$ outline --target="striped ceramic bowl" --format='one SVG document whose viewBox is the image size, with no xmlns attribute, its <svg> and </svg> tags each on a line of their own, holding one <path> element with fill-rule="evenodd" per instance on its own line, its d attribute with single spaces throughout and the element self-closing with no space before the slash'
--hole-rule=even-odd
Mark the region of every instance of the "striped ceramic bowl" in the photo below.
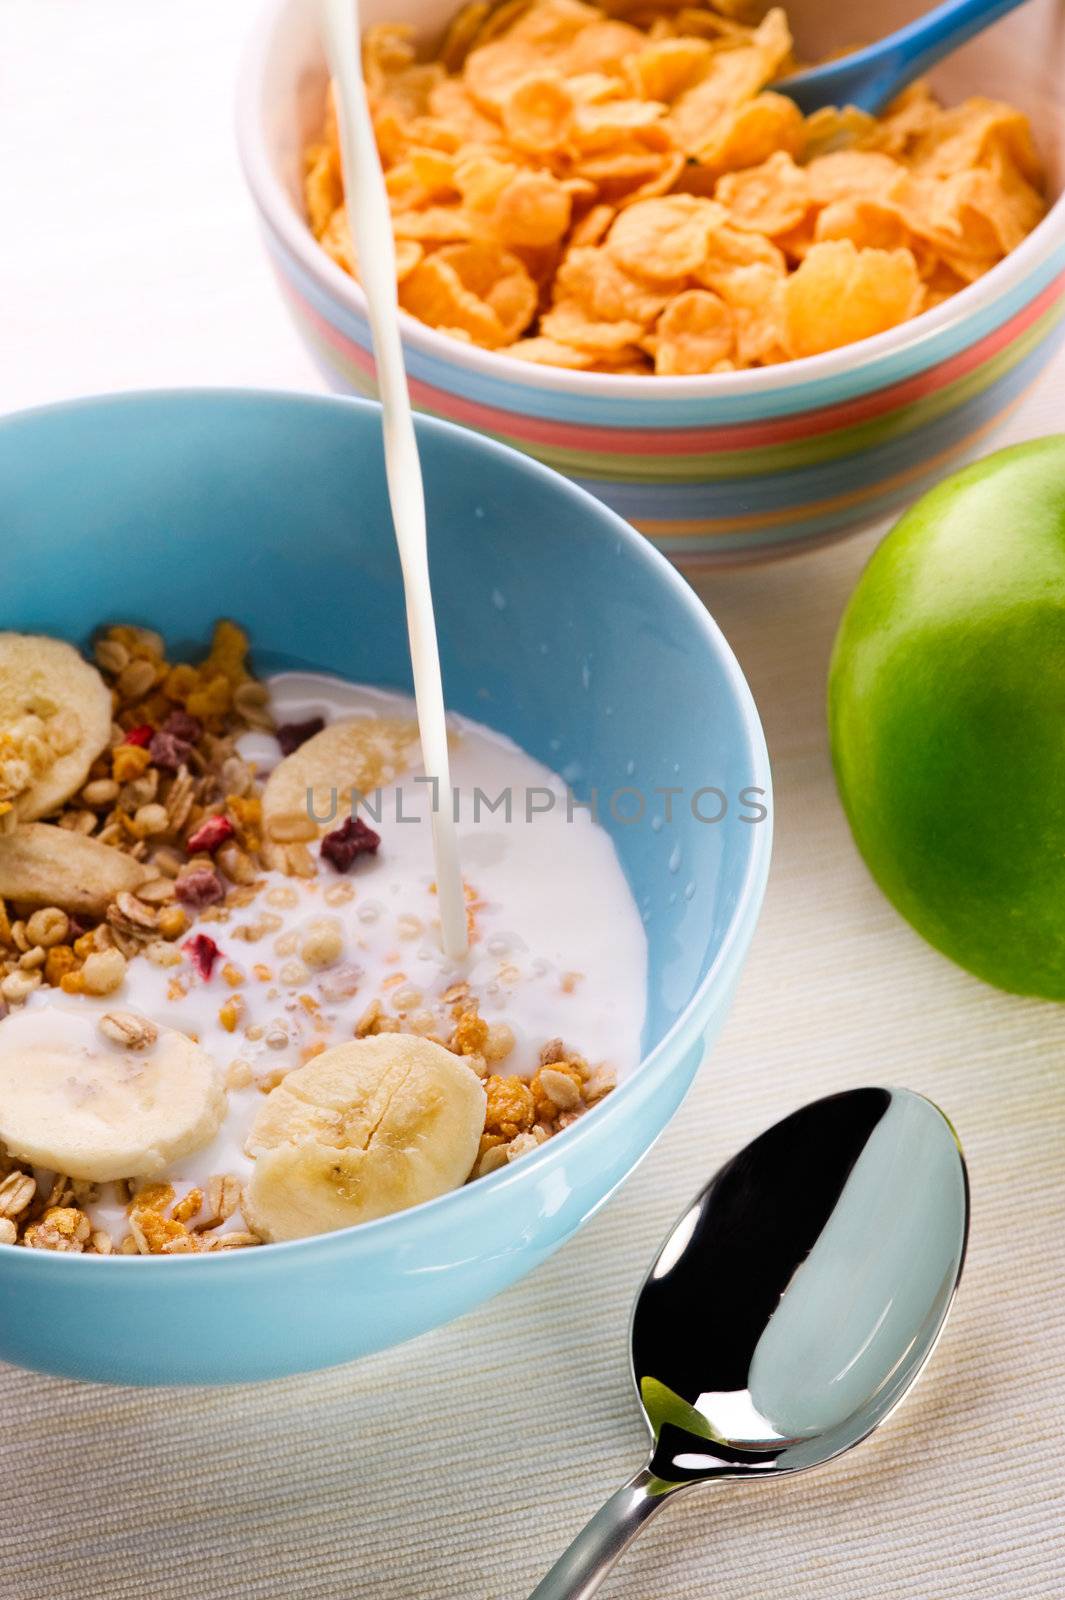
<svg viewBox="0 0 1065 1600">
<path fill-rule="evenodd" d="M 977 283 L 903 327 L 853 346 L 786 365 L 707 377 L 653 378 L 600 375 L 537 367 L 457 342 L 404 315 L 404 341 L 413 394 L 419 408 L 488 433 L 551 465 L 600 497 L 690 573 L 713 564 L 775 555 L 836 537 L 892 512 L 979 447 L 1039 374 L 1065 331 L 1065 199 L 1058 198 L 1047 217 L 1013 254 Z M 302 147 L 320 122 L 325 71 L 316 31 L 316 0 L 274 0 L 245 58 L 238 128 L 244 165 L 287 305 L 329 383 L 343 392 L 374 393 L 373 365 L 363 292 L 318 247 L 304 220 L 300 195 Z M 1065 112 L 1058 90 L 1065 61 L 1065 15 L 1057 0 L 1033 0 L 953 57 L 936 80 L 945 97 L 979 93 L 1011 99 L 1029 112 L 1057 195 L 1065 188 Z M 836 44 L 837 0 L 798 0 L 787 8 L 805 52 L 812 56 Z M 415 20 L 429 38 L 457 8 L 457 0 L 365 0 L 364 21 Z M 882 0 L 876 26 L 886 31 L 916 12 L 912 0 Z"/>
</svg>

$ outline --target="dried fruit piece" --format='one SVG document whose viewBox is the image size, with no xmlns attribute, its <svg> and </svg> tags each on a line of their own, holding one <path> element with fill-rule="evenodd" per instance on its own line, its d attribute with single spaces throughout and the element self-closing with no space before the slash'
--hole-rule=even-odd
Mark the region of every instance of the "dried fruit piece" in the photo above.
<svg viewBox="0 0 1065 1600">
<path fill-rule="evenodd" d="M 226 815 L 215 815 L 206 818 L 187 838 L 186 847 L 190 853 L 212 853 L 234 835 L 234 823 Z"/>
<path fill-rule="evenodd" d="M 111 901 L 120 893 L 133 891 L 153 874 L 143 864 L 92 837 L 50 824 L 32 822 L 19 827 L 12 833 L 0 836 L 0 897 L 33 906 L 63 906 L 67 911 L 102 917 Z"/>
<path fill-rule="evenodd" d="M 83 785 L 92 763 L 109 742 L 111 731 L 111 695 L 99 672 L 70 645 L 56 638 L 0 632 L 0 803 L 11 803 L 19 820 L 28 822 L 54 811 Z"/>
<path fill-rule="evenodd" d="M 339 872 L 347 872 L 358 857 L 364 854 L 376 854 L 381 842 L 381 836 L 358 817 L 348 817 L 342 825 L 324 836 L 320 848 L 321 854 Z"/>
<path fill-rule="evenodd" d="M 180 709 L 169 713 L 162 725 L 160 731 L 172 737 L 192 745 L 199 741 L 204 731 L 202 722 L 196 717 Z"/>
<path fill-rule="evenodd" d="M 149 752 L 152 763 L 163 771 L 177 772 L 187 760 L 192 747 L 191 743 L 161 729 L 154 733 L 149 746 Z"/>
<path fill-rule="evenodd" d="M 278 764 L 269 777 L 261 798 L 265 836 L 280 843 L 313 837 L 320 831 L 326 831 L 339 813 L 352 810 L 352 801 L 394 781 L 409 765 L 417 747 L 417 725 L 410 720 L 391 717 L 359 717 L 334 721 Z M 305 833 L 292 834 L 292 822 L 311 825 Z M 308 811 L 329 820 L 317 825 Z"/>
<path fill-rule="evenodd" d="M 225 898 L 225 886 L 215 870 L 207 866 L 184 868 L 173 882 L 176 898 L 183 904 L 198 911 Z"/>
<path fill-rule="evenodd" d="M 199 932 L 189 939 L 183 947 L 199 974 L 205 981 L 210 979 L 215 964 L 221 953 L 219 946 L 209 935 Z"/>
<path fill-rule="evenodd" d="M 284 756 L 289 756 L 312 737 L 324 729 L 326 720 L 320 716 L 314 716 L 299 722 L 291 722 L 280 725 L 277 729 L 275 736 Z"/>
</svg>

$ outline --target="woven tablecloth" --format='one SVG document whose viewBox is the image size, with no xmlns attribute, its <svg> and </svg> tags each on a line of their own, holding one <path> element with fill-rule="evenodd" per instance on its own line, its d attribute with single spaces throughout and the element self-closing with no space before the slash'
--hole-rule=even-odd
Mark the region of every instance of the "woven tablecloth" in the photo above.
<svg viewBox="0 0 1065 1600">
<path fill-rule="evenodd" d="M 730 1023 L 680 1115 L 629 1184 L 573 1242 L 531 1278 L 453 1326 L 349 1368 L 254 1388 L 157 1392 L 96 1388 L 0 1369 L 0 1600 L 349 1600 L 521 1600 L 581 1522 L 642 1459 L 645 1439 L 625 1371 L 630 1299 L 665 1229 L 718 1162 L 768 1123 L 814 1095 L 874 1080 L 909 1086 L 940 1100 L 957 1125 L 972 1167 L 972 1247 L 956 1311 L 928 1373 L 901 1412 L 868 1445 L 823 1471 L 776 1485 L 708 1491 L 669 1507 L 635 1545 L 604 1592 L 620 1600 L 1061 1599 L 1063 1579 L 1061 1434 L 1065 1413 L 1065 1182 L 1065 1071 L 1060 1010 L 1003 996 L 969 978 L 923 944 L 876 891 L 854 850 L 831 783 L 822 706 L 828 650 L 841 608 L 875 539 L 871 533 L 821 553 L 707 581 L 704 593 L 750 678 L 766 727 L 776 780 L 776 854 L 764 913 Z M 244 0 L 5 0 L 0 18 L 0 188 L 5 240 L 0 276 L 0 406 L 5 410 L 94 389 L 202 382 L 317 387 L 263 264 L 232 148 L 230 89 L 254 6 Z M 1064 362 L 1013 416 L 1008 438 L 1050 431 L 1060 419 Z"/>
</svg>

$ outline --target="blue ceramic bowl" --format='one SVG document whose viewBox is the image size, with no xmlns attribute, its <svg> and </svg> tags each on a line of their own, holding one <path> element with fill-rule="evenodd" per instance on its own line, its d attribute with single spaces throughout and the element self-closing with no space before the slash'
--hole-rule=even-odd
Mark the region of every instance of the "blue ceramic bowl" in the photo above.
<svg viewBox="0 0 1065 1600">
<path fill-rule="evenodd" d="M 0 1358 L 53 1373 L 127 1383 L 213 1383 L 262 1379 L 337 1363 L 394 1344 L 457 1316 L 534 1268 L 571 1235 L 632 1170 L 674 1113 L 726 1015 L 760 907 L 770 854 L 770 824 L 741 821 L 740 789 L 769 789 L 767 754 L 751 694 L 719 630 L 670 565 L 602 504 L 531 460 L 451 425 L 419 418 L 430 517 L 433 576 L 449 705 L 500 728 L 552 767 L 578 773 L 577 793 L 631 786 L 723 789 L 732 802 L 722 823 L 699 822 L 682 798 L 670 826 L 622 825 L 605 816 L 646 921 L 650 947 L 648 1010 L 641 1068 L 597 1109 L 532 1156 L 471 1186 L 404 1213 L 325 1237 L 214 1256 L 151 1258 L 69 1256 L 0 1245 Z M 0 495 L 8 560 L 0 603 L 0 628 L 56 633 L 83 645 L 100 622 L 120 617 L 160 628 L 176 651 L 204 642 L 214 617 L 231 614 L 248 626 L 259 671 L 302 666 L 405 689 L 410 683 L 399 567 L 388 514 L 377 407 L 343 399 L 210 391 L 89 399 L 0 422 Z M 501 610 L 491 603 L 494 590 L 522 599 Z"/>
</svg>

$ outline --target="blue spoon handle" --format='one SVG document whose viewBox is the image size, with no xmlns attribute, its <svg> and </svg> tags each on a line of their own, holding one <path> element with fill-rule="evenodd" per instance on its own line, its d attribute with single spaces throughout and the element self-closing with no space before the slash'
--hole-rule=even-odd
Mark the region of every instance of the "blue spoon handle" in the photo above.
<svg viewBox="0 0 1065 1600">
<path fill-rule="evenodd" d="M 806 114 L 827 105 L 853 105 L 872 113 L 880 112 L 901 90 L 951 52 L 1015 8 L 1025 0 L 946 0 L 941 4 L 883 40 L 843 58 L 784 79 L 772 88 L 791 97 Z"/>
</svg>

